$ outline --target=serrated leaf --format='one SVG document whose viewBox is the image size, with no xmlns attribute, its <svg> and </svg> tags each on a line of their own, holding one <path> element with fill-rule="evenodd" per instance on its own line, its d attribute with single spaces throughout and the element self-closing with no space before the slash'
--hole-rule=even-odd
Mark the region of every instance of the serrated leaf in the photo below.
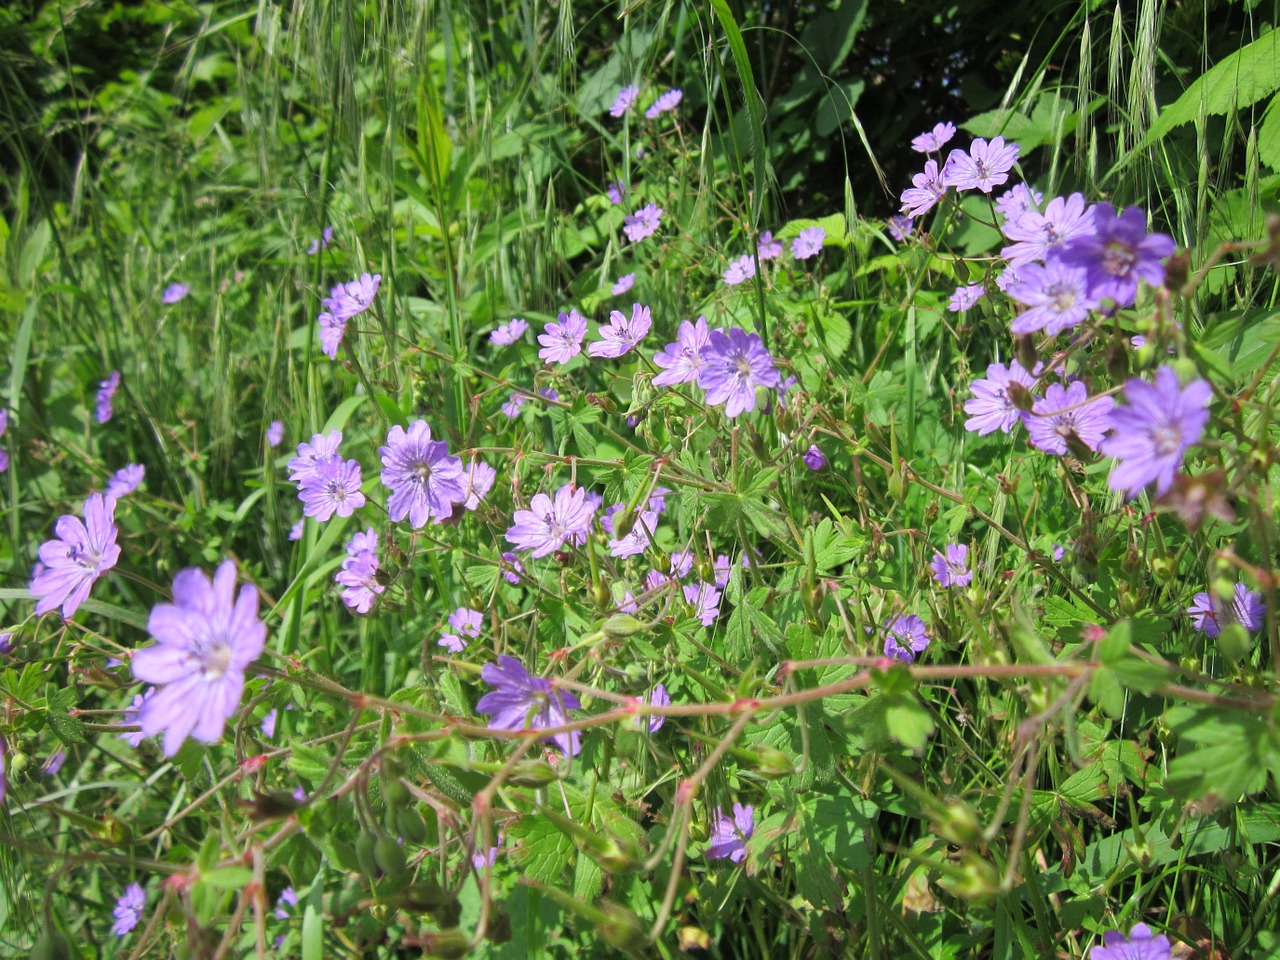
<svg viewBox="0 0 1280 960">
<path fill-rule="evenodd" d="M 548 884 L 559 884 L 563 882 L 563 874 L 575 849 L 573 840 L 547 819 L 535 816 L 523 816 L 508 828 L 509 837 L 520 840 L 521 844 L 511 847 L 511 860 L 527 878 Z"/>
<path fill-rule="evenodd" d="M 848 319 L 841 315 L 828 313 L 818 313 L 817 318 L 817 324 L 822 336 L 822 341 L 827 353 L 834 359 L 841 357 L 850 345 L 852 338 L 852 329 Z"/>
<path fill-rule="evenodd" d="M 1241 796 L 1257 792 L 1265 787 L 1268 770 L 1277 763 L 1277 733 L 1274 722 L 1238 712 L 1225 712 L 1211 708 L 1181 708 L 1170 711 L 1170 729 L 1180 738 L 1179 753 L 1169 764 L 1166 779 L 1166 786 L 1177 795 L 1191 799 L 1201 799 L 1211 794 L 1231 804 Z"/>
<path fill-rule="evenodd" d="M 933 719 L 925 708 L 915 699 L 904 696 L 884 696 L 889 701 L 885 704 L 884 713 L 889 735 L 892 739 L 916 753 L 922 750 L 935 729 Z"/>
<path fill-rule="evenodd" d="M 85 728 L 82 721 L 65 713 L 52 712 L 47 715 L 47 721 L 54 732 L 62 742 L 69 745 L 74 744 L 79 744 L 87 742 L 84 732 Z"/>
<path fill-rule="evenodd" d="M 299 776 L 309 780 L 318 782 L 323 779 L 330 767 L 333 758 L 322 750 L 303 743 L 297 743 L 292 746 L 288 764 L 290 770 Z"/>
</svg>

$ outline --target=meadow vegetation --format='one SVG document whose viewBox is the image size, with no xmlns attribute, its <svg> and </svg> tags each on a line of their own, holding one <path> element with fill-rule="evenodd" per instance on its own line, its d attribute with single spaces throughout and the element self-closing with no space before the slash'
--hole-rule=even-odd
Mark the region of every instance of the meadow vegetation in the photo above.
<svg viewBox="0 0 1280 960">
<path fill-rule="evenodd" d="M 1274 3 L 992 4 L 654 2 L 624 6 L 523 1 L 137 3 L 31 2 L 0 11 L 0 491 L 0 810 L 0 954 L 48 957 L 815 957 L 1147 960 L 1280 958 L 1280 528 L 1280 307 L 1280 42 Z"/>
</svg>

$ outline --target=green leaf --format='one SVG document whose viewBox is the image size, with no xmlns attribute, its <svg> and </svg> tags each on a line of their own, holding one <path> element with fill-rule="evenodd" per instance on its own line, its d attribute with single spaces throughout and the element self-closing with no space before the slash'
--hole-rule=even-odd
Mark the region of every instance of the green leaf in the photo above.
<svg viewBox="0 0 1280 960">
<path fill-rule="evenodd" d="M 921 752 L 935 728 L 934 723 L 928 711 L 914 698 L 903 696 L 885 696 L 884 714 L 890 737 L 914 752 Z"/>
<path fill-rule="evenodd" d="M 302 941 L 301 950 L 302 960 L 323 960 L 323 943 L 324 927 L 323 916 L 316 904 L 308 902 L 304 911 L 302 926 Z"/>
<path fill-rule="evenodd" d="M 838 358 L 844 354 L 852 340 L 852 329 L 848 320 L 843 316 L 837 314 L 819 313 L 816 318 L 818 327 L 822 337 L 822 341 L 827 353 L 834 359 Z"/>
<path fill-rule="evenodd" d="M 1273 31 L 1229 55 L 1200 77 L 1172 104 L 1164 108 L 1131 155 L 1137 155 L 1174 128 L 1197 119 L 1201 114 L 1220 115 L 1249 106 L 1280 89 L 1280 31 Z"/>
<path fill-rule="evenodd" d="M 1280 757 L 1277 751 L 1277 731 L 1273 722 L 1239 712 L 1210 707 L 1180 707 L 1170 711 L 1168 718 L 1172 732 L 1180 738 L 1179 753 L 1169 764 L 1165 783 L 1171 792 L 1188 799 L 1201 799 L 1211 794 L 1224 802 L 1233 803 L 1243 795 L 1257 792 L 1265 788 L 1268 769 L 1276 765 Z"/>
<path fill-rule="evenodd" d="M 253 880 L 253 872 L 250 868 L 233 866 L 218 869 L 202 874 L 201 879 L 216 889 L 233 890 L 241 890 Z"/>
<path fill-rule="evenodd" d="M 49 725 L 64 744 L 79 744 L 87 742 L 84 731 L 85 729 L 83 721 L 66 713 L 52 712 L 47 715 Z"/>
<path fill-rule="evenodd" d="M 291 754 L 288 761 L 289 769 L 300 777 L 316 782 L 321 781 L 327 773 L 332 762 L 332 757 L 320 749 L 303 743 L 296 743 L 291 748 Z"/>
<path fill-rule="evenodd" d="M 511 838 L 520 840 L 520 844 L 511 847 L 511 860 L 528 879 L 548 884 L 559 884 L 563 882 L 563 874 L 575 849 L 574 840 L 545 818 L 536 816 L 523 816 L 508 828 L 508 834 Z"/>
</svg>

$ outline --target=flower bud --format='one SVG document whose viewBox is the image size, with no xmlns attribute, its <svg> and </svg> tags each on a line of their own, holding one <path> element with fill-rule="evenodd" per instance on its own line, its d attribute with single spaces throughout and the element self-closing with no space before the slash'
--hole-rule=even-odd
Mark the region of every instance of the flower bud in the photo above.
<svg viewBox="0 0 1280 960">
<path fill-rule="evenodd" d="M 378 866 L 375 855 L 375 849 L 377 842 L 377 838 L 374 834 L 366 832 L 361 834 L 356 838 L 355 845 L 356 858 L 361 870 L 370 878 L 375 878 L 378 874 Z"/>
<path fill-rule="evenodd" d="M 645 933 L 639 920 L 634 913 L 615 903 L 605 900 L 600 905 L 606 918 L 596 924 L 596 931 L 610 946 L 629 954 L 639 950 L 645 943 Z"/>
<path fill-rule="evenodd" d="M 522 760 L 515 765 L 509 777 L 509 782 L 516 786 L 535 787 L 544 786 L 557 780 L 558 776 L 554 768 L 544 761 L 540 760 Z"/>
<path fill-rule="evenodd" d="M 1034 406 L 1035 398 L 1027 387 L 1017 381 L 1011 380 L 1006 387 L 1006 394 L 1011 404 L 1018 410 L 1024 412 L 1031 412 Z"/>
<path fill-rule="evenodd" d="M 612 616 L 603 624 L 601 629 L 608 638 L 618 640 L 628 638 L 645 630 L 645 624 L 634 616 L 624 613 L 620 613 Z"/>
<path fill-rule="evenodd" d="M 421 813 L 411 806 L 406 806 L 398 811 L 396 815 L 396 829 L 398 834 L 408 844 L 419 846 L 425 842 L 428 834 L 427 824 Z"/>
<path fill-rule="evenodd" d="M 982 825 L 973 809 L 964 800 L 951 799 L 944 801 L 945 811 L 938 811 L 933 816 L 933 825 L 936 833 L 948 842 L 964 847 L 971 847 L 981 842 L 985 836 Z"/>
<path fill-rule="evenodd" d="M 383 792 L 387 805 L 392 808 L 399 808 L 408 804 L 412 799 L 412 795 L 402 779 L 397 776 L 393 778 L 384 777 L 383 784 Z"/>
<path fill-rule="evenodd" d="M 1186 285 L 1190 271 L 1190 255 L 1188 250 L 1180 253 L 1175 253 L 1165 260 L 1165 278 L 1164 285 L 1170 291 L 1176 293 L 1181 292 Z"/>
<path fill-rule="evenodd" d="M 1000 891 L 1000 879 L 995 867 L 989 862 L 973 852 L 966 852 L 962 856 L 958 872 L 942 876 L 941 884 L 953 895 L 967 900 L 986 901 L 996 896 Z"/>
<path fill-rule="evenodd" d="M 468 937 L 460 931 L 452 930 L 424 932 L 417 936 L 417 944 L 423 951 L 426 956 L 442 958 L 446 960 L 459 960 L 470 953 L 471 949 Z"/>
<path fill-rule="evenodd" d="M 1016 359 L 1028 371 L 1033 370 L 1039 359 L 1032 334 L 1023 334 L 1014 337 L 1014 350 Z"/>
<path fill-rule="evenodd" d="M 1216 640 L 1217 648 L 1228 661 L 1234 663 L 1246 657 L 1253 649 L 1253 639 L 1247 628 L 1237 622 L 1223 625 Z"/>
<path fill-rule="evenodd" d="M 404 876 L 407 871 L 407 860 L 402 846 L 394 839 L 388 836 L 382 836 L 375 841 L 374 856 L 377 866 L 388 876 L 394 879 Z"/>
<path fill-rule="evenodd" d="M 1176 569 L 1172 561 L 1166 557 L 1158 557 L 1150 560 L 1150 567 L 1153 574 L 1157 580 L 1167 583 L 1172 581 L 1176 575 Z"/>
<path fill-rule="evenodd" d="M 601 611 L 609 609 L 613 606 L 613 600 L 611 592 L 608 586 L 598 581 L 591 586 L 591 594 L 592 600 L 597 609 Z"/>
<path fill-rule="evenodd" d="M 771 780 L 794 775 L 796 769 L 790 758 L 783 752 L 775 748 L 767 746 L 758 746 L 753 749 L 756 760 L 756 770 L 763 777 Z"/>
</svg>

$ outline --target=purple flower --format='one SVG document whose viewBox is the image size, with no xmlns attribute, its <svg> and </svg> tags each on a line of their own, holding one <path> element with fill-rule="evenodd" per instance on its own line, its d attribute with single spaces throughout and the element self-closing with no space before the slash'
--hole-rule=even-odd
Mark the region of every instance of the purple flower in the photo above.
<svg viewBox="0 0 1280 960">
<path fill-rule="evenodd" d="M 660 683 L 654 687 L 647 700 L 650 705 L 658 707 L 668 706 L 671 702 L 670 697 L 664 685 Z M 657 714 L 650 714 L 647 718 L 643 717 L 637 718 L 637 724 L 644 725 L 646 721 L 649 734 L 657 732 L 665 723 L 667 717 Z"/>
<path fill-rule="evenodd" d="M 1097 451 L 1109 424 L 1109 414 L 1115 402 L 1110 396 L 1088 398 L 1086 385 L 1079 380 L 1066 388 L 1056 383 L 1049 386 L 1043 399 L 1037 399 L 1030 412 L 1021 412 L 1021 417 L 1028 430 L 1030 442 L 1041 451 L 1055 455 L 1064 455 L 1068 449 L 1068 439 L 1073 436 L 1088 449 Z"/>
<path fill-rule="evenodd" d="M 66 760 L 67 754 L 63 748 L 55 751 L 50 755 L 42 766 L 42 774 L 47 777 L 55 776 L 60 771 Z"/>
<path fill-rule="evenodd" d="M 105 492 L 106 497 L 118 500 L 132 493 L 140 486 L 145 475 L 145 467 L 138 464 L 129 464 L 114 473 L 107 481 Z"/>
<path fill-rule="evenodd" d="M 1015 220 L 1024 213 L 1037 209 L 1044 197 L 1041 193 L 1020 182 L 1004 193 L 996 200 L 995 207 L 997 211 L 1005 221 Z"/>
<path fill-rule="evenodd" d="M 502 346 L 510 345 L 518 342 L 529 328 L 528 322 L 520 318 L 514 318 L 509 322 L 500 326 L 491 332 L 489 339 L 492 344 Z"/>
<path fill-rule="evenodd" d="M 1260 594 L 1250 591 L 1243 582 L 1237 582 L 1234 587 L 1234 597 L 1229 607 L 1224 606 L 1220 601 L 1206 592 L 1197 593 L 1194 597 L 1192 606 L 1187 609 L 1187 613 L 1192 616 L 1195 629 L 1212 637 L 1219 636 L 1222 626 L 1232 623 L 1238 623 L 1251 633 L 1261 628 L 1266 609 Z"/>
<path fill-rule="evenodd" d="M 700 315 L 696 322 L 682 321 L 678 331 L 676 342 L 670 343 L 654 356 L 654 363 L 664 371 L 654 377 L 652 383 L 656 386 L 664 386 L 696 381 L 706 364 L 703 352 L 708 346 L 710 337 L 706 318 Z"/>
<path fill-rule="evenodd" d="M 475 870 L 480 871 L 486 868 L 494 865 L 499 848 L 504 845 L 504 839 L 502 835 L 498 835 L 496 843 L 485 852 L 478 850 L 472 855 L 472 864 Z"/>
<path fill-rule="evenodd" d="M 621 89 L 612 104 L 609 111 L 610 115 L 616 118 L 622 117 L 635 103 L 639 94 L 639 87 L 635 85 L 628 85 Z"/>
<path fill-rule="evenodd" d="M 651 202 L 639 210 L 627 216 L 624 220 L 624 232 L 631 242 L 638 242 L 650 236 L 656 232 L 660 224 L 661 217 L 664 211 Z"/>
<path fill-rule="evenodd" d="M 955 124 L 948 122 L 943 122 L 935 125 L 932 130 L 914 137 L 911 144 L 913 150 L 923 153 L 929 153 L 941 150 L 944 145 L 952 139 L 956 132 Z"/>
<path fill-rule="evenodd" d="M 501 560 L 500 569 L 503 577 L 510 583 L 516 585 L 520 584 L 520 576 L 524 571 L 523 565 L 514 552 L 505 552 L 501 554 Z"/>
<path fill-rule="evenodd" d="M 519 416 L 520 410 L 529 400 L 529 396 L 517 392 L 513 392 L 506 403 L 501 407 L 501 412 L 509 419 L 514 419 Z"/>
<path fill-rule="evenodd" d="M 538 336 L 538 342 L 544 346 L 537 355 L 548 363 L 565 363 L 581 352 L 581 343 L 587 331 L 587 321 L 574 308 L 567 314 L 563 311 L 558 314 L 557 322 L 547 323 L 544 334 Z"/>
<path fill-rule="evenodd" d="M 179 571 L 173 583 L 174 603 L 154 606 L 147 627 L 156 644 L 136 651 L 130 664 L 135 678 L 158 686 L 157 692 L 142 703 L 138 717 L 144 737 L 164 731 L 163 752 L 172 758 L 189 735 L 207 744 L 220 740 L 227 720 L 236 712 L 243 690 L 245 669 L 263 651 L 267 630 L 258 617 L 258 593 L 250 582 L 242 586 L 238 596 L 233 596 L 236 579 L 235 563 L 227 559 L 218 568 L 212 581 L 199 568 Z"/>
<path fill-rule="evenodd" d="M 292 887 L 287 887 L 281 892 L 273 911 L 275 917 L 282 920 L 287 920 L 291 914 L 289 908 L 298 906 L 298 898 L 296 893 Z"/>
<path fill-rule="evenodd" d="M 678 578 L 682 578 L 686 576 L 691 572 L 695 558 L 693 554 L 687 551 L 675 551 L 670 556 L 670 566 L 671 576 Z"/>
<path fill-rule="evenodd" d="M 60 606 L 63 617 L 71 617 L 88 596 L 94 582 L 117 563 L 121 551 L 116 542 L 117 527 L 114 521 L 115 500 L 94 492 L 83 504 L 84 523 L 74 515 L 62 515 L 54 525 L 55 539 L 44 542 L 39 549 L 40 564 L 30 584 L 30 593 L 38 600 L 35 610 L 37 615 L 42 615 Z"/>
<path fill-rule="evenodd" d="M 777 258 L 782 254 L 783 248 L 782 243 L 774 239 L 772 231 L 764 231 L 759 236 L 757 242 L 757 254 L 759 261 L 763 262 Z"/>
<path fill-rule="evenodd" d="M 474 638 L 479 636 L 483 627 L 483 616 L 480 612 L 470 608 L 459 607 L 449 615 L 448 620 L 449 625 L 460 634 L 467 637 Z"/>
<path fill-rule="evenodd" d="M 266 438 L 269 446 L 273 448 L 277 447 L 283 441 L 285 430 L 284 422 L 278 420 L 270 421 L 266 434 Z"/>
<path fill-rule="evenodd" d="M 1052 557 L 1055 562 L 1061 562 L 1065 556 L 1066 552 L 1066 548 L 1060 545 L 1054 544 L 1052 550 Z"/>
<path fill-rule="evenodd" d="M 744 255 L 730 264 L 723 274 L 723 281 L 729 285 L 736 285 L 750 279 L 756 275 L 756 261 L 751 255 Z"/>
<path fill-rule="evenodd" d="M 286 464 L 290 480 L 300 484 L 315 472 L 318 464 L 322 461 L 337 457 L 337 451 L 342 439 L 342 433 L 338 430 L 333 430 L 326 434 L 313 434 L 310 443 L 300 443 L 297 448 L 297 455 Z"/>
<path fill-rule="evenodd" d="M 915 660 L 917 654 L 923 652 L 931 642 L 923 622 L 917 615 L 896 615 L 887 623 L 884 644 L 884 652 L 886 656 L 896 660 L 909 663 Z"/>
<path fill-rule="evenodd" d="M 792 256 L 797 260 L 804 260 L 820 254 L 825 240 L 825 229 L 820 226 L 811 226 L 801 230 L 793 242 L 791 248 Z"/>
<path fill-rule="evenodd" d="M 112 372 L 105 380 L 100 382 L 96 397 L 96 405 L 95 418 L 97 423 L 105 424 L 113 417 L 113 397 L 121 382 L 121 375 L 118 370 Z"/>
<path fill-rule="evenodd" d="M 715 587 L 722 589 L 727 586 L 731 571 L 733 566 L 731 558 L 726 555 L 717 555 L 713 564 Z"/>
<path fill-rule="evenodd" d="M 816 444 L 811 446 L 805 453 L 802 458 L 806 466 L 811 470 L 815 472 L 823 470 L 827 465 L 828 461 L 820 448 Z"/>
<path fill-rule="evenodd" d="M 320 522 L 328 521 L 336 512 L 339 517 L 349 517 L 357 509 L 365 505 L 366 499 L 360 488 L 363 482 L 360 463 L 353 459 L 344 461 L 336 456 L 318 462 L 313 470 L 300 484 L 299 498 L 304 504 L 303 515 L 313 517 Z"/>
<path fill-rule="evenodd" d="M 914 227 L 914 221 L 912 217 L 900 214 L 890 217 L 886 225 L 892 238 L 898 242 L 905 242 L 912 235 Z"/>
<path fill-rule="evenodd" d="M 980 137 L 974 140 L 968 153 L 958 149 L 952 150 L 943 168 L 942 179 L 945 185 L 959 190 L 976 189 L 989 194 L 994 186 L 1005 183 L 1019 153 L 1019 146 L 1015 143 L 1006 144 L 1002 137 L 996 136 L 989 143 Z"/>
<path fill-rule="evenodd" d="M 1011 298 L 1031 308 L 1014 318 L 1010 328 L 1014 334 L 1024 334 L 1042 330 L 1050 336 L 1073 328 L 1086 319 L 1090 310 L 1098 306 L 1098 301 L 1090 292 L 1085 270 L 1065 264 L 1056 257 L 1051 257 L 1044 265 L 1031 261 L 1020 267 L 1017 281 L 1007 291 Z"/>
<path fill-rule="evenodd" d="M 1093 233 L 1095 229 L 1082 193 L 1075 193 L 1066 198 L 1058 197 L 1050 200 L 1043 214 L 1035 210 L 1028 210 L 1005 223 L 1003 229 L 1007 238 L 1016 242 L 1003 248 L 1000 254 L 1014 266 L 1047 259 L 1050 253 L 1072 238 Z"/>
<path fill-rule="evenodd" d="M 479 508 L 480 503 L 492 487 L 496 479 L 496 469 L 481 461 L 473 461 L 468 466 L 463 475 L 461 484 L 464 497 L 463 504 L 465 509 L 474 511 Z"/>
<path fill-rule="evenodd" d="M 319 327 L 319 334 L 322 352 L 331 359 L 336 359 L 337 353 L 345 334 L 346 328 L 346 321 L 338 318 L 333 314 L 327 311 L 319 314 L 317 320 Z"/>
<path fill-rule="evenodd" d="M 661 94 L 646 111 L 645 116 L 651 120 L 655 119 L 663 113 L 674 110 L 680 102 L 683 95 L 681 89 L 673 89 Z"/>
<path fill-rule="evenodd" d="M 1029 391 L 1035 385 L 1035 375 L 1026 371 L 1015 359 L 1008 369 L 997 362 L 988 366 L 986 379 L 975 379 L 970 385 L 970 392 L 975 396 L 964 404 L 964 409 L 970 416 L 965 423 L 966 431 L 976 431 L 982 436 L 998 430 L 1008 433 L 1020 419 L 1019 412 L 1009 395 L 1009 388 L 1014 382 Z M 1037 364 L 1035 372 L 1039 371 L 1041 365 Z"/>
<path fill-rule="evenodd" d="M 636 346 L 648 332 L 651 326 L 651 310 L 646 306 L 634 303 L 630 320 L 621 311 L 611 311 L 608 326 L 602 325 L 599 329 L 601 340 L 591 343 L 588 348 L 588 354 L 592 357 L 615 358 L 623 356 Z"/>
<path fill-rule="evenodd" d="M 649 547 L 652 535 L 658 523 L 658 514 L 644 510 L 635 520 L 628 532 L 623 536 L 609 540 L 610 556 L 616 558 L 624 558 L 641 554 Z"/>
<path fill-rule="evenodd" d="M 175 282 L 171 284 L 163 291 L 162 298 L 162 303 L 169 305 L 177 303 L 184 299 L 189 295 L 190 289 L 190 285 Z"/>
<path fill-rule="evenodd" d="M 611 203 L 615 205 L 620 205 L 628 189 L 619 181 L 608 183 L 607 190 L 607 194 Z"/>
<path fill-rule="evenodd" d="M 975 574 L 968 567 L 967 558 L 968 546 L 964 544 L 951 544 L 946 546 L 945 553 L 935 553 L 930 564 L 935 579 L 942 587 L 968 586 Z"/>
<path fill-rule="evenodd" d="M 302 538 L 304 530 L 304 520 L 300 519 L 291 526 L 288 538 L 291 541 L 297 541 Z"/>
<path fill-rule="evenodd" d="M 456 654 L 462 653 L 466 649 L 468 645 L 467 641 L 454 633 L 444 632 L 438 641 L 438 646 L 443 647 L 451 653 Z"/>
<path fill-rule="evenodd" d="M 707 391 L 706 401 L 711 405 L 726 405 L 726 415 L 732 418 L 745 411 L 755 410 L 757 387 L 776 388 L 781 379 L 772 359 L 758 335 L 735 327 L 727 331 L 718 330 L 711 332 L 703 357 L 705 364 L 698 375 L 698 386 Z"/>
<path fill-rule="evenodd" d="M 946 192 L 945 186 L 936 161 L 931 159 L 926 162 L 923 172 L 913 175 L 912 179 L 913 187 L 906 190 L 901 194 L 901 212 L 907 216 L 913 218 L 920 216 L 934 207 Z"/>
<path fill-rule="evenodd" d="M 504 535 L 518 550 L 532 550 L 533 558 L 540 558 L 557 550 L 567 541 L 577 544 L 586 543 L 596 506 L 587 500 L 585 490 L 570 483 L 558 488 L 554 500 L 541 492 L 532 498 L 529 509 L 515 511 L 512 527 Z"/>
<path fill-rule="evenodd" d="M 710 841 L 705 854 L 708 860 L 728 858 L 735 863 L 740 863 L 746 856 L 746 841 L 750 839 L 754 830 L 754 807 L 734 803 L 732 820 L 724 811 L 722 807 L 718 809 L 712 821 Z"/>
<path fill-rule="evenodd" d="M 130 726 L 138 724 L 138 716 L 144 702 L 156 693 L 156 687 L 147 687 L 143 692 L 134 696 L 129 706 L 123 711 L 122 720 L 123 725 Z M 130 746 L 137 748 L 146 736 L 141 730 L 119 733 L 119 739 L 126 741 Z"/>
<path fill-rule="evenodd" d="M 313 239 L 307 251 L 307 255 L 314 255 L 327 248 L 332 241 L 334 233 L 334 226 L 326 226 L 324 229 L 320 238 Z"/>
<path fill-rule="evenodd" d="M 347 555 L 334 579 L 344 587 L 341 597 L 345 605 L 362 614 L 370 610 L 377 596 L 384 592 L 386 588 L 377 578 L 380 566 L 377 554 L 378 535 L 371 527 L 364 532 L 355 534 L 346 545 Z"/>
<path fill-rule="evenodd" d="M 634 284 L 636 277 L 636 273 L 632 272 L 621 277 L 612 285 L 611 292 L 613 296 L 619 296 L 629 291 Z"/>
<path fill-rule="evenodd" d="M 482 680 L 496 689 L 482 697 L 475 707 L 478 713 L 493 715 L 487 727 L 497 730 L 545 729 L 568 723 L 567 711 L 582 708 L 574 693 L 559 690 L 549 681 L 531 676 L 521 663 L 510 656 L 500 655 L 497 663 L 486 663 L 481 671 Z M 579 733 L 572 731 L 550 737 L 565 755 L 574 756 L 580 751 Z"/>
<path fill-rule="evenodd" d="M 1124 388 L 1125 406 L 1111 409 L 1108 423 L 1114 433 L 1101 442 L 1100 452 L 1121 461 L 1111 473 L 1107 484 L 1113 489 L 1126 491 L 1126 496 L 1131 498 L 1150 482 L 1156 481 L 1156 495 L 1161 495 L 1171 487 L 1186 451 L 1200 439 L 1209 416 L 1208 407 L 1212 394 L 1211 386 L 1204 380 L 1196 380 L 1180 389 L 1177 374 L 1172 367 L 1164 366 L 1156 372 L 1154 386 L 1136 378 L 1127 381 Z"/>
<path fill-rule="evenodd" d="M 407 432 L 397 424 L 389 432 L 386 445 L 378 449 L 384 468 L 381 474 L 381 482 L 392 491 L 387 502 L 388 517 L 394 522 L 407 518 L 414 529 L 422 528 L 432 517 L 438 522 L 452 515 L 453 504 L 464 500 L 462 463 L 459 458 L 449 455 L 445 441 L 432 441 L 430 428 L 424 420 L 415 420 Z"/>
<path fill-rule="evenodd" d="M 358 279 L 338 284 L 331 288 L 329 297 L 322 301 L 323 308 L 338 321 L 344 323 L 369 308 L 380 286 L 381 276 L 363 273 Z"/>
<path fill-rule="evenodd" d="M 1171 953 L 1170 940 L 1164 934 L 1153 937 L 1151 931 L 1147 925 L 1140 923 L 1132 926 L 1127 939 L 1117 931 L 1108 931 L 1103 934 L 1103 945 L 1091 947 L 1089 960 L 1169 960 Z"/>
<path fill-rule="evenodd" d="M 0 632 L 0 656 L 9 654 L 13 650 L 14 644 L 13 638 L 14 634 L 10 631 Z"/>
<path fill-rule="evenodd" d="M 985 291 L 985 285 L 980 283 L 956 288 L 948 303 L 948 310 L 952 312 L 962 312 L 968 310 L 981 298 Z"/>
<path fill-rule="evenodd" d="M 696 584 L 684 585 L 682 589 L 686 602 L 693 608 L 694 616 L 705 626 L 711 626 L 719 616 L 721 595 L 715 585 L 700 582 Z"/>
<path fill-rule="evenodd" d="M 1147 234 L 1145 212 L 1133 205 L 1118 214 L 1110 204 L 1100 203 L 1093 207 L 1090 215 L 1094 233 L 1077 235 L 1062 245 L 1059 255 L 1065 263 L 1087 270 L 1091 293 L 1098 299 L 1110 298 L 1119 308 L 1131 305 L 1135 302 L 1139 280 L 1146 280 L 1150 285 L 1157 286 L 1163 283 L 1165 275 L 1163 262 L 1175 249 L 1174 241 L 1167 234 Z"/>
<path fill-rule="evenodd" d="M 118 899 L 112 912 L 115 921 L 112 927 L 112 933 L 118 937 L 123 937 L 135 928 L 141 920 L 146 904 L 146 895 L 143 887 L 135 882 L 126 887 L 125 891 Z"/>
<path fill-rule="evenodd" d="M 260 725 L 261 732 L 266 739 L 272 739 L 275 735 L 278 718 L 278 709 L 272 708 L 264 717 Z"/>
</svg>

